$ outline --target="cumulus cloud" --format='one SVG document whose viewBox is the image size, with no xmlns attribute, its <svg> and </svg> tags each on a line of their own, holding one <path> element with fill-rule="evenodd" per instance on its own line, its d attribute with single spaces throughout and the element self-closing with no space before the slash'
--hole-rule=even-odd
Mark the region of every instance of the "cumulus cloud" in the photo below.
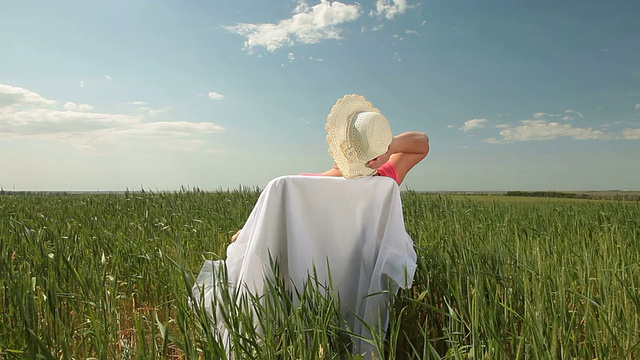
<svg viewBox="0 0 640 360">
<path fill-rule="evenodd" d="M 216 92 L 210 91 L 208 93 L 208 97 L 211 99 L 216 100 L 220 100 L 224 98 L 224 95 L 221 94 Z"/>
<path fill-rule="evenodd" d="M 372 15 L 383 17 L 389 19 L 393 19 L 397 15 L 404 13 L 408 7 L 406 0 L 377 0 L 376 5 L 376 9 L 372 13 Z"/>
<path fill-rule="evenodd" d="M 48 100 L 35 93 L 23 88 L 0 84 L 0 109 L 7 107 L 26 105 L 45 106 L 55 105 L 56 102 L 52 100 Z"/>
<path fill-rule="evenodd" d="M 341 25 L 356 20 L 360 15 L 359 5 L 350 5 L 335 1 L 322 0 L 319 4 L 310 7 L 304 2 L 300 2 L 291 18 L 282 20 L 277 23 L 261 23 L 257 24 L 241 23 L 225 28 L 246 38 L 244 45 L 249 51 L 259 47 L 265 48 L 268 52 L 272 52 L 284 46 L 293 46 L 297 44 L 314 44 L 327 39 L 341 39 Z"/>
<path fill-rule="evenodd" d="M 544 117 L 549 114 L 542 112 L 536 112 L 538 113 L 534 113 L 533 116 L 534 119 L 538 119 Z"/>
<path fill-rule="evenodd" d="M 486 122 L 487 122 L 487 119 L 473 119 L 465 122 L 463 127 L 459 129 L 465 132 L 475 129 L 479 129 L 484 127 Z"/>
<path fill-rule="evenodd" d="M 502 124 L 500 133 L 501 139 L 490 138 L 485 142 L 494 143 L 509 143 L 523 141 L 546 140 L 551 140 L 565 137 L 578 140 L 597 139 L 612 139 L 611 135 L 599 130 L 594 130 L 590 128 L 584 128 L 574 127 L 570 124 L 561 124 L 557 122 L 551 122 L 544 120 L 524 120 L 517 126 Z"/>
<path fill-rule="evenodd" d="M 28 90 L 0 84 L 0 142 L 4 139 L 18 139 L 53 140 L 60 141 L 80 149 L 95 149 L 101 145 L 111 145 L 121 147 L 129 147 L 150 145 L 166 147 L 175 145 L 174 150 L 182 151 L 197 150 L 208 151 L 212 149 L 210 144 L 203 136 L 225 130 L 221 126 L 208 122 L 166 121 L 153 121 L 151 111 L 135 115 L 93 112 L 93 107 L 87 104 L 76 104 L 68 101 L 58 109 L 52 108 L 56 103 Z M 137 106 L 143 102 L 132 102 Z"/>
</svg>

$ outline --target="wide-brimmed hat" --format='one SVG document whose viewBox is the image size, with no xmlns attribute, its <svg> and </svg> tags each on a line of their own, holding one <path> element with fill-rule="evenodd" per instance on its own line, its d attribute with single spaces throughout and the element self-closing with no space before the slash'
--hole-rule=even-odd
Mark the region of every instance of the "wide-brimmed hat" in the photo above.
<svg viewBox="0 0 640 360">
<path fill-rule="evenodd" d="M 367 162 L 387 152 L 392 139 L 391 129 L 387 119 L 362 96 L 354 94 L 345 96 L 337 101 L 329 113 L 325 127 L 327 134 L 326 138 L 329 153 L 344 178 L 354 178 L 373 175 L 376 170 L 364 166 Z"/>
</svg>

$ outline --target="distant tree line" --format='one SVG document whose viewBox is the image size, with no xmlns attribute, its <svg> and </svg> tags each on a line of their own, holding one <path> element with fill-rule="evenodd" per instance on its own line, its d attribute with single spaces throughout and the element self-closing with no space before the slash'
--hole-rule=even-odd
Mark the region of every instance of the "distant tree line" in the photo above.
<svg viewBox="0 0 640 360">
<path fill-rule="evenodd" d="M 532 197 L 562 198 L 584 199 L 603 200 L 621 200 L 640 201 L 640 194 L 625 194 L 621 192 L 612 194 L 600 193 L 573 193 L 567 192 L 545 191 L 508 191 L 505 195 L 509 196 Z"/>
<path fill-rule="evenodd" d="M 580 194 L 563 192 L 549 191 L 509 191 L 505 194 L 508 196 L 515 196 L 538 197 L 542 197 L 563 198 L 589 198 L 588 194 Z"/>
</svg>

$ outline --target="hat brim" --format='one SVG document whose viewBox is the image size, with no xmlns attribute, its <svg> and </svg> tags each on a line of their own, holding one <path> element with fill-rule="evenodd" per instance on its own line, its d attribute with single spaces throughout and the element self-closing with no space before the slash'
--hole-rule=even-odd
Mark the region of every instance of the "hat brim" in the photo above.
<svg viewBox="0 0 640 360">
<path fill-rule="evenodd" d="M 337 101 L 329 113 L 325 127 L 327 133 L 326 138 L 329 154 L 336 164 L 344 178 L 354 178 L 373 175 L 376 170 L 366 167 L 365 163 L 348 161 L 341 148 L 341 144 L 346 140 L 349 123 L 354 114 L 361 112 L 381 112 L 376 108 L 361 95 L 351 94 L 353 95 L 346 95 Z"/>
</svg>

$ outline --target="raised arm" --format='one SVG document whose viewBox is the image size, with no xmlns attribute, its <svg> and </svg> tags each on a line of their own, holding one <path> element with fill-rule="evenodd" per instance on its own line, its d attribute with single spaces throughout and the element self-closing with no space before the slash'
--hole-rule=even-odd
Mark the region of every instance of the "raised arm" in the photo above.
<svg viewBox="0 0 640 360">
<path fill-rule="evenodd" d="M 429 139 L 425 133 L 419 132 L 405 132 L 394 137 L 389 147 L 388 152 L 366 163 L 368 167 L 377 169 L 389 160 L 396 165 L 398 175 L 398 183 L 402 183 L 407 173 L 418 163 L 425 158 L 429 151 Z"/>
</svg>

